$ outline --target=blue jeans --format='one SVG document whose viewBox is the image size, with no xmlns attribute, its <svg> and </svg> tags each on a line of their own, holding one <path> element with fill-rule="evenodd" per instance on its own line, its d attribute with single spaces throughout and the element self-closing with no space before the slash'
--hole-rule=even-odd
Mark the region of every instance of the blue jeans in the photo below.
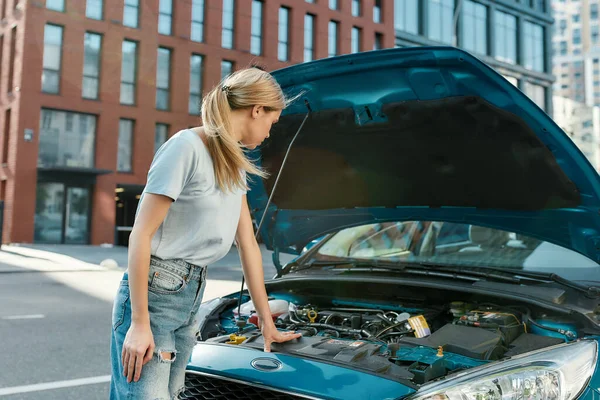
<svg viewBox="0 0 600 400">
<path fill-rule="evenodd" d="M 148 306 L 152 334 L 156 345 L 152 360 L 143 366 L 139 381 L 127 383 L 127 377 L 123 375 L 123 368 L 121 357 L 124 340 L 131 323 L 131 308 L 129 284 L 127 271 L 123 276 L 113 306 L 112 323 L 111 357 L 112 373 L 110 391 L 110 400 L 124 399 L 163 400 L 176 399 L 185 386 L 185 370 L 195 344 L 199 328 L 198 310 L 201 303 L 205 285 L 206 267 L 196 266 L 179 259 L 163 260 L 152 256 L 149 269 L 148 282 Z M 162 356 L 164 352 L 171 353 L 171 360 L 166 359 Z"/>
</svg>

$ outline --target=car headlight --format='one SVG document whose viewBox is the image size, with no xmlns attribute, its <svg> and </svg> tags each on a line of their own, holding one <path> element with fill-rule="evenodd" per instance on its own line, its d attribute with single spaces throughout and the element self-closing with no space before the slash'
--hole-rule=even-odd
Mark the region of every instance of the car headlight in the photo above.
<svg viewBox="0 0 600 400">
<path fill-rule="evenodd" d="M 434 383 L 424 386 L 413 396 L 411 400 L 533 400 L 570 400 L 576 398 L 584 388 L 594 371 L 597 362 L 598 346 L 596 341 L 584 340 L 568 344 L 563 344 L 514 357 L 506 361 L 502 361 L 465 371 L 441 383 Z"/>
</svg>

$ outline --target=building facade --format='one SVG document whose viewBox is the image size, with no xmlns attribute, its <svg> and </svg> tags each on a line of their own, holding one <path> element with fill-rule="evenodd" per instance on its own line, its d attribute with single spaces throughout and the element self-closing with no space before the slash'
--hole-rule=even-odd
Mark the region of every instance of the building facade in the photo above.
<svg viewBox="0 0 600 400">
<path fill-rule="evenodd" d="M 555 95 L 553 99 L 554 107 L 554 121 L 564 130 L 597 170 L 600 170 L 600 107 L 596 106 L 589 106 L 583 103 L 577 102 L 571 99 Z"/>
<path fill-rule="evenodd" d="M 440 44 L 458 46 L 468 51 L 495 69 L 518 87 L 548 113 L 552 116 L 552 86 L 554 79 L 552 75 L 552 29 L 553 21 L 550 0 L 395 0 L 394 23 L 397 46 L 433 45 Z"/>
<path fill-rule="evenodd" d="M 555 25 L 553 41 L 554 53 L 554 74 L 556 78 L 554 89 L 554 94 L 561 97 L 568 98 L 587 105 L 600 105 L 600 31 L 599 4 L 598 0 L 555 0 L 552 5 L 554 13 Z"/>
<path fill-rule="evenodd" d="M 492 65 L 548 111 L 552 79 L 548 69 L 551 64 L 547 44 L 551 21 L 547 1 L 385 0 L 0 0 L 0 199 L 4 205 L 2 242 L 125 244 L 154 151 L 176 131 L 199 124 L 199 104 L 203 95 L 233 70 L 257 63 L 269 70 L 329 56 L 389 47 L 457 43 Z"/>
</svg>

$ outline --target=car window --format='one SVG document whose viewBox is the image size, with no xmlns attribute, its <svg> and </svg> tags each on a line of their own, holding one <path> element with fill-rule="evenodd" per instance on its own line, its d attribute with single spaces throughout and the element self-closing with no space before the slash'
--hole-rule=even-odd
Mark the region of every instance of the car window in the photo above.
<svg viewBox="0 0 600 400">
<path fill-rule="evenodd" d="M 564 269 L 576 270 L 585 279 L 585 271 L 595 267 L 600 275 L 599 264 L 579 253 L 563 247 L 520 234 L 475 225 L 430 221 L 396 221 L 363 225 L 342 230 L 328 238 L 313 257 L 338 257 L 392 260 L 396 258 L 404 262 L 428 262 L 442 265 L 465 266 L 489 266 L 565 273 Z"/>
</svg>

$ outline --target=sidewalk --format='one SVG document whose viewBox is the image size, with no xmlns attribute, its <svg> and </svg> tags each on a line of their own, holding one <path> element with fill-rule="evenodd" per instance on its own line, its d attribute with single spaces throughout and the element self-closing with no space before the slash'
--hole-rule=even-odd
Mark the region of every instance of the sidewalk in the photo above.
<svg viewBox="0 0 600 400">
<path fill-rule="evenodd" d="M 13 244 L 11 245 L 2 245 L 0 249 L 0 272 L 13 272 L 24 269 L 45 271 L 66 270 L 87 270 L 110 269 L 125 270 L 127 266 L 128 254 L 128 248 L 121 246 L 66 245 L 22 244 Z M 208 279 L 229 280 L 241 280 L 242 276 L 241 267 L 237 248 L 233 245 L 228 254 L 216 263 L 209 266 L 208 273 Z M 272 261 L 272 253 L 261 244 L 261 249 L 265 279 L 270 279 L 275 275 L 276 271 Z M 283 265 L 294 257 L 282 253 L 281 260 Z"/>
</svg>

